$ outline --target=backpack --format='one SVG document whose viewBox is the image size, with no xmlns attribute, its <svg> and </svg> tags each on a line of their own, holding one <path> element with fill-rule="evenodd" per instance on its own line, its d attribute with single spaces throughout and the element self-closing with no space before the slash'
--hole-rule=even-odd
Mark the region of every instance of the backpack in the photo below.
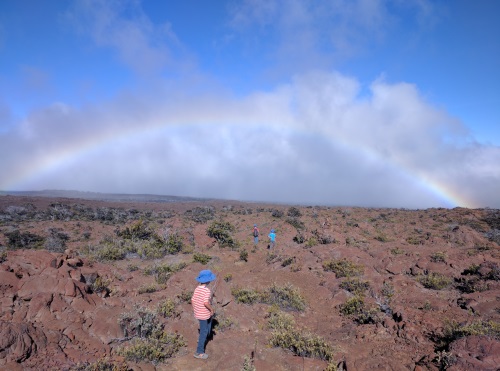
<svg viewBox="0 0 500 371">
<path fill-rule="evenodd" d="M 258 237 L 259 236 L 259 232 L 257 228 L 254 228 L 253 233 L 254 237 Z"/>
</svg>

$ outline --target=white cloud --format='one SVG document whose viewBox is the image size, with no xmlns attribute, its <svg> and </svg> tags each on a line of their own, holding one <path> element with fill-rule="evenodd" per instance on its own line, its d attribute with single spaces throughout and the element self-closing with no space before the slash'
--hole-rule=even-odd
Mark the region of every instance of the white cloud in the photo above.
<svg viewBox="0 0 500 371">
<path fill-rule="evenodd" d="M 14 184 L 2 183 L 0 188 L 11 186 L 25 189 L 64 188 L 92 191 L 155 193 L 286 202 L 408 207 L 452 206 L 431 188 L 455 189 L 456 194 L 447 196 L 476 202 L 467 206 L 500 206 L 497 187 L 500 177 L 500 148 L 467 143 L 462 139 L 468 135 L 459 122 L 433 107 L 422 98 L 415 85 L 373 82 L 371 96 L 359 98 L 359 84 L 355 79 L 336 73 L 315 73 L 302 75 L 270 92 L 257 92 L 240 99 L 216 96 L 186 96 L 181 100 L 172 99 L 168 93 L 153 100 L 131 96 L 84 110 L 79 110 L 59 104 L 34 113 L 25 122 L 22 130 L 0 137 L 2 142 L 0 169 L 4 174 L 14 174 L 27 163 L 33 163 L 33 171 L 19 176 Z"/>
</svg>

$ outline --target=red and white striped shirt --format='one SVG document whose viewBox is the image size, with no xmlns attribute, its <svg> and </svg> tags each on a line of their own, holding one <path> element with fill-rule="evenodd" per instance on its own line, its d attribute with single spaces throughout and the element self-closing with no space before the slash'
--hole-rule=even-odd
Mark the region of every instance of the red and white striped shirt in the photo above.
<svg viewBox="0 0 500 371">
<path fill-rule="evenodd" d="M 210 302 L 211 296 L 211 292 L 209 288 L 205 286 L 197 286 L 192 296 L 191 301 L 194 313 L 195 318 L 201 320 L 205 320 L 210 318 L 211 314 L 209 309 L 205 307 L 204 303 Z"/>
</svg>

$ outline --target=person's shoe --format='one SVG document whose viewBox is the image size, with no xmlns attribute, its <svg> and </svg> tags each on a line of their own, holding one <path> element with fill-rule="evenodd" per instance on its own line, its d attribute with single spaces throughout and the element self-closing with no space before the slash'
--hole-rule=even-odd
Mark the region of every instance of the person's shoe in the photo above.
<svg viewBox="0 0 500 371">
<path fill-rule="evenodd" d="M 199 353 L 195 353 L 194 356 L 194 358 L 202 359 L 206 359 L 208 358 L 208 354 L 204 353 L 198 354 Z"/>
</svg>

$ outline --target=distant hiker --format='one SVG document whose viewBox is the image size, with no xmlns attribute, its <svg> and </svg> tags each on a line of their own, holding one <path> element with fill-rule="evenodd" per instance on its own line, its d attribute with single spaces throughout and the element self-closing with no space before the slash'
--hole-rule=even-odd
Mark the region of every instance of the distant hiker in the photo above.
<svg viewBox="0 0 500 371">
<path fill-rule="evenodd" d="M 257 224 L 254 224 L 253 232 L 254 240 L 254 245 L 257 245 L 258 244 L 259 230 L 257 226 Z"/>
<path fill-rule="evenodd" d="M 194 292 L 191 299 L 193 309 L 195 318 L 198 319 L 200 328 L 197 348 L 194 357 L 200 359 L 207 359 L 209 355 L 205 353 L 205 347 L 209 333 L 210 334 L 212 325 L 212 321 L 214 314 L 214 310 L 211 303 L 212 297 L 212 292 L 208 287 L 209 283 L 216 279 L 216 275 L 209 270 L 202 270 L 196 279 L 199 283 Z"/>
<path fill-rule="evenodd" d="M 274 228 L 273 230 L 272 228 L 268 236 L 269 238 L 269 248 L 272 249 L 275 247 L 275 242 L 276 236 Z"/>
</svg>

